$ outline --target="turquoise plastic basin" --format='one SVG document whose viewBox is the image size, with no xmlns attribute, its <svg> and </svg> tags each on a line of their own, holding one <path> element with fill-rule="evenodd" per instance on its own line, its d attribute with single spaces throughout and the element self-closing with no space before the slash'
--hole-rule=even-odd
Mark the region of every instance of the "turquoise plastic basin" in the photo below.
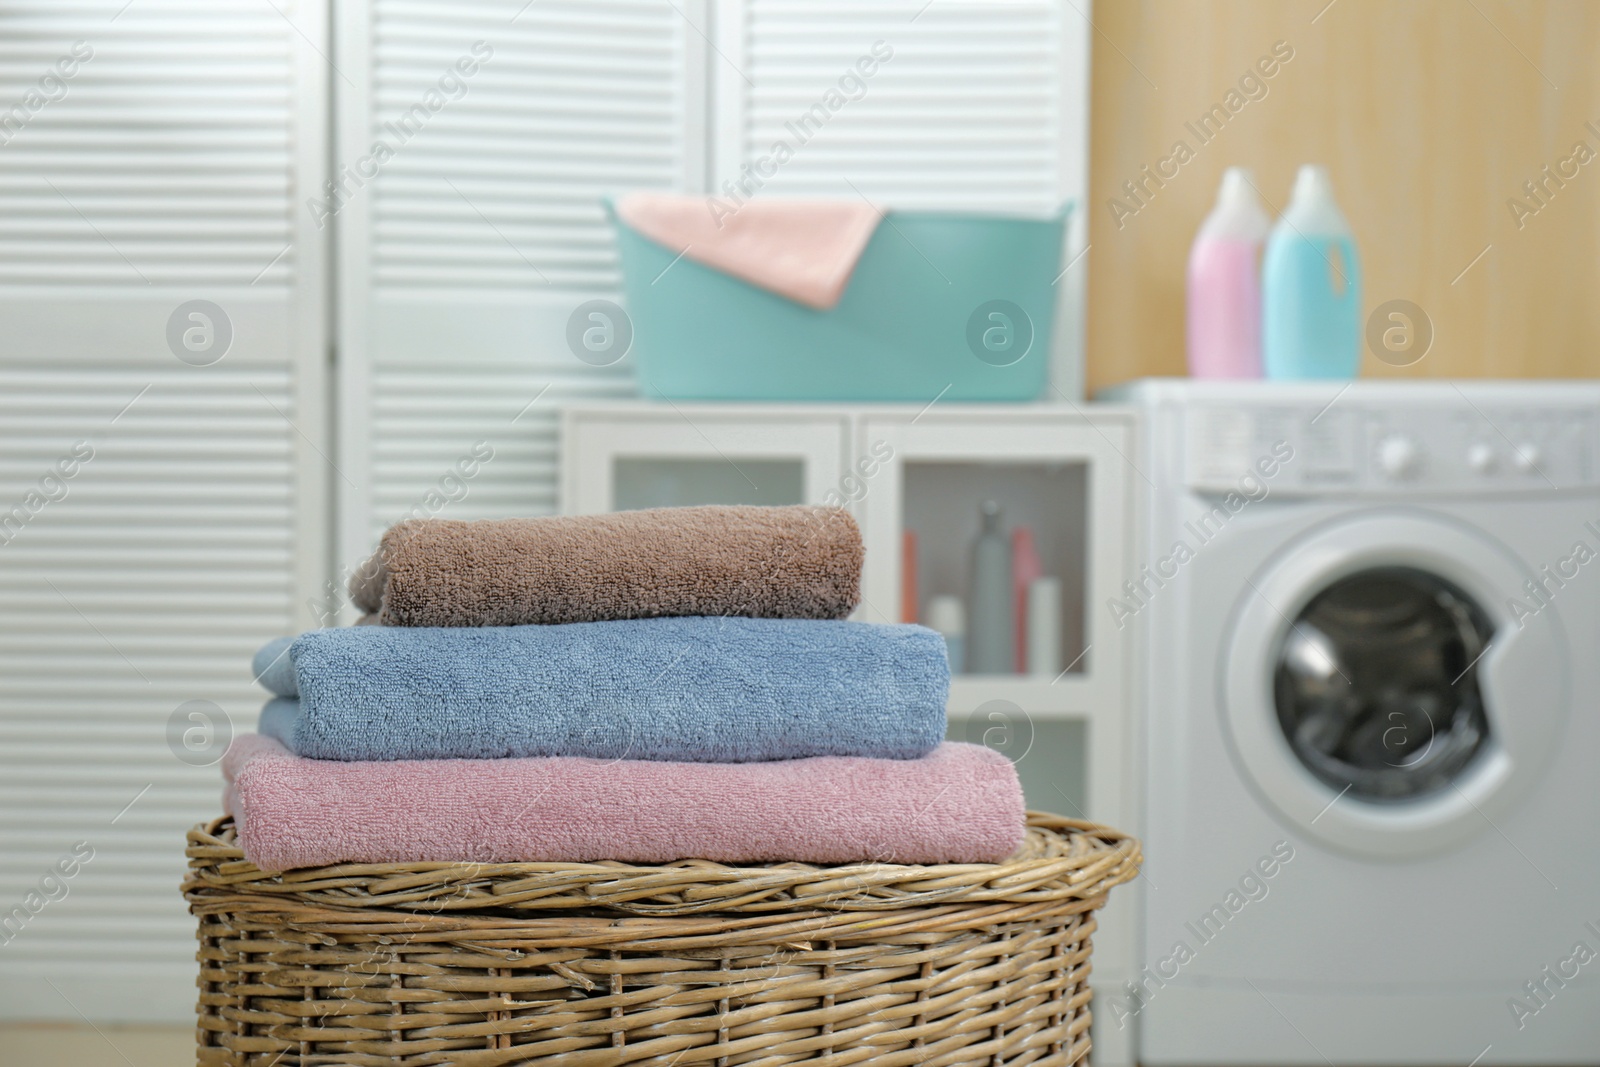
<svg viewBox="0 0 1600 1067">
<path fill-rule="evenodd" d="M 607 204 L 618 237 L 626 309 L 634 327 L 632 352 L 644 394 L 679 399 L 929 401 L 942 393 L 943 401 L 1022 401 L 1036 398 L 1046 385 L 1065 224 L 1071 205 L 1047 219 L 918 212 L 888 212 L 869 242 L 838 305 L 826 311 L 814 310 L 687 259 L 639 234 L 616 217 Z"/>
</svg>

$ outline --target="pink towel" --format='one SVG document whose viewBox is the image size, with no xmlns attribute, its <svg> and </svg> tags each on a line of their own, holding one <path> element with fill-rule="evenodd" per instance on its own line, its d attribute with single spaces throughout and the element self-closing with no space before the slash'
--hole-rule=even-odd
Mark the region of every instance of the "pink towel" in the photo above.
<svg viewBox="0 0 1600 1067">
<path fill-rule="evenodd" d="M 692 857 L 729 863 L 796 862 L 835 864 L 868 861 L 926 864 L 1001 861 L 1022 843 L 1026 809 L 1016 773 L 1008 759 L 982 746 L 946 742 L 920 760 L 831 757 L 739 764 L 614 761 L 569 757 L 517 759 L 344 762 L 303 759 L 261 734 L 237 737 L 224 757 L 225 805 L 238 824 L 240 845 L 249 860 L 267 871 L 351 862 L 588 862 L 608 859 L 649 865 Z"/>
<path fill-rule="evenodd" d="M 821 311 L 836 306 L 882 214 L 865 201 L 758 199 L 737 204 L 721 198 L 634 192 L 617 202 L 618 216 L 635 231 L 685 257 Z"/>
</svg>

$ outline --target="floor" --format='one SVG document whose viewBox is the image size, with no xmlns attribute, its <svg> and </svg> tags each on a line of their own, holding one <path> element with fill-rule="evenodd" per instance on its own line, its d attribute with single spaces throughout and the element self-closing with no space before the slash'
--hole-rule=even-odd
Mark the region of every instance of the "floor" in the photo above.
<svg viewBox="0 0 1600 1067">
<path fill-rule="evenodd" d="M 0 1067 L 161 1067 L 188 1067 L 194 1063 L 194 1028 L 189 1026 L 147 1026 L 100 1025 L 98 1029 L 79 1025 L 53 1024 L 0 1024 Z"/>
</svg>

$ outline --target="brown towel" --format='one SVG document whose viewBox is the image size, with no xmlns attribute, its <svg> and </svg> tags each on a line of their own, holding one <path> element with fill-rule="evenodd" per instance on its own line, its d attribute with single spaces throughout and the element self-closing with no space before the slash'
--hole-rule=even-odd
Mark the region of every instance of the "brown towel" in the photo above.
<svg viewBox="0 0 1600 1067">
<path fill-rule="evenodd" d="M 832 507 L 707 506 L 643 510 L 591 516 L 476 520 L 414 519 L 396 524 L 383 535 L 377 553 L 351 577 L 350 591 L 354 604 L 388 626 L 484 626 L 575 622 L 686 615 L 835 619 L 846 617 L 859 601 L 863 546 L 858 526 L 845 510 Z"/>
</svg>

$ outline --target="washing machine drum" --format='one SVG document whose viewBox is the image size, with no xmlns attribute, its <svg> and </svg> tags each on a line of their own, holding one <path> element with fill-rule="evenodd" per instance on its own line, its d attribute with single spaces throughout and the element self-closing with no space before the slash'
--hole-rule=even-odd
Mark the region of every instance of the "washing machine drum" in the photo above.
<svg viewBox="0 0 1600 1067">
<path fill-rule="evenodd" d="M 1310 601 L 1285 635 L 1277 660 L 1274 689 L 1277 718 L 1295 756 L 1321 781 L 1358 799 L 1389 802 L 1423 796 L 1449 787 L 1485 745 L 1491 733 L 1476 675 L 1477 665 L 1494 632 L 1487 614 L 1462 590 L 1432 574 L 1408 568 L 1374 568 L 1338 580 Z"/>
<path fill-rule="evenodd" d="M 1567 642 L 1557 602 L 1530 619 L 1516 617 L 1508 602 L 1531 577 L 1526 565 L 1484 533 L 1439 515 L 1377 510 L 1331 521 L 1286 544 L 1244 581 L 1223 648 L 1222 720 L 1234 757 L 1259 794 L 1291 827 L 1350 853 L 1408 861 L 1461 845 L 1493 830 L 1493 820 L 1536 787 L 1558 748 L 1570 694 Z"/>
</svg>

